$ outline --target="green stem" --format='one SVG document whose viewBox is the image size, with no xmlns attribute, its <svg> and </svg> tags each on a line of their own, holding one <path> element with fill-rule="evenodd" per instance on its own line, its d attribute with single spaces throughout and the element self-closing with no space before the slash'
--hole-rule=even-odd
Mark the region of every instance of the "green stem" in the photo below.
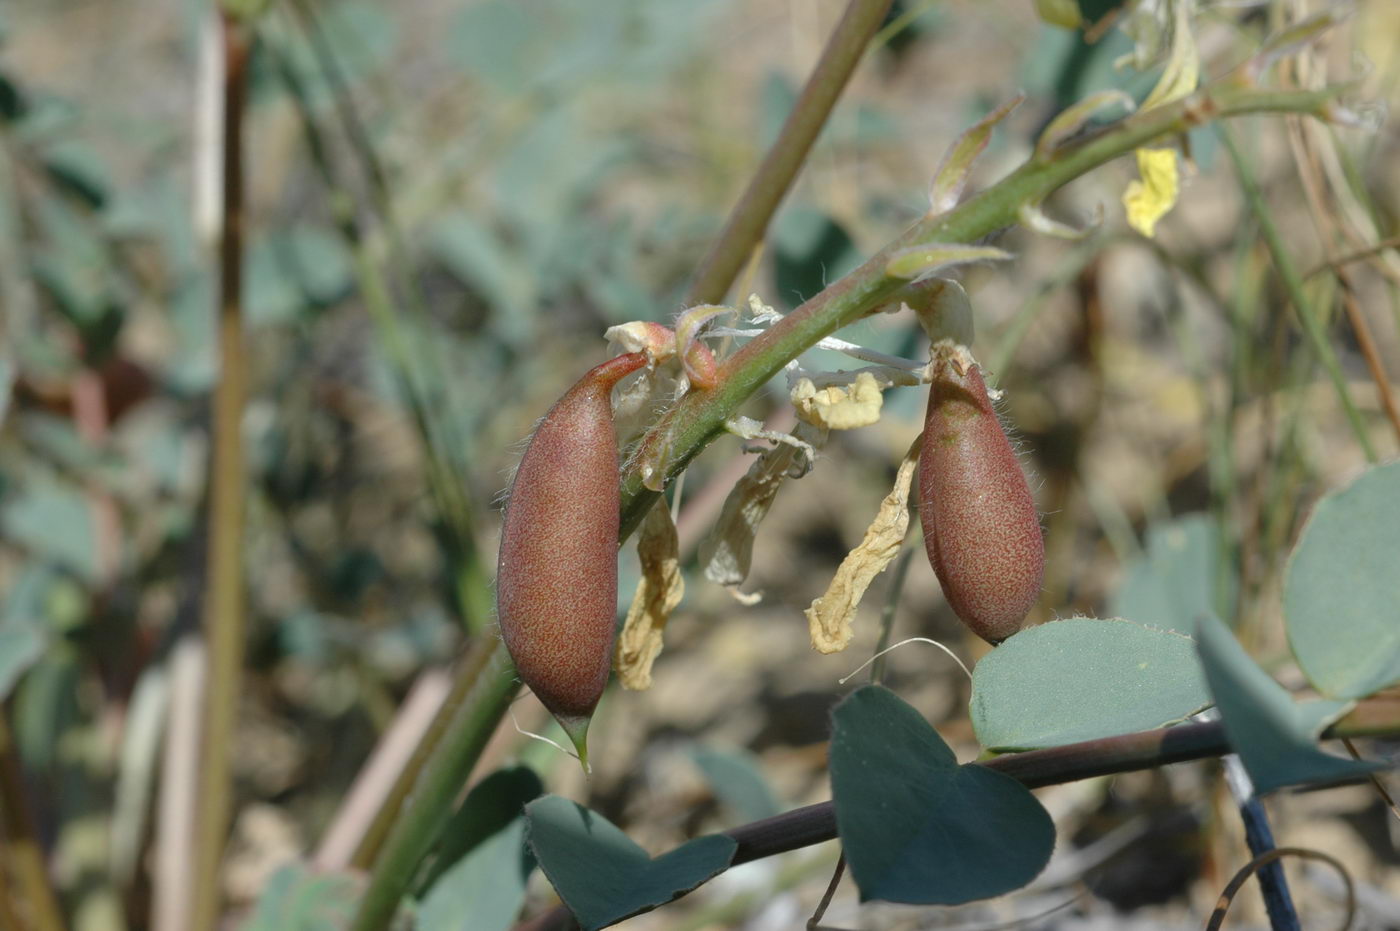
<svg viewBox="0 0 1400 931">
<path fill-rule="evenodd" d="M 379 809 L 350 858 L 351 867 L 367 870 L 375 865 L 380 852 L 406 801 L 467 696 L 478 687 L 484 661 L 479 642 L 477 651 L 469 653 L 454 675 L 452 687 L 415 749 L 381 803 Z M 496 638 L 487 638 L 490 643 L 496 643 Z"/>
<path fill-rule="evenodd" d="M 1273 261 L 1296 312 L 1307 339 L 1330 378 L 1347 418 L 1368 462 L 1375 463 L 1378 457 L 1360 412 L 1352 400 L 1339 362 L 1316 311 L 1304 290 L 1302 275 L 1298 272 L 1251 168 L 1228 131 L 1222 125 L 1216 130 L 1229 153 L 1250 208 L 1257 220 Z"/>
<path fill-rule="evenodd" d="M 223 19 L 224 57 L 223 230 L 218 248 L 218 343 L 220 366 L 214 397 L 214 459 L 210 477 L 209 564 L 204 602 L 204 634 L 209 640 L 209 662 L 204 689 L 203 751 L 195 852 L 195 899 L 192 925 L 200 931 L 211 931 L 218 925 L 218 878 L 232 806 L 231 748 L 244 662 L 244 495 L 247 472 L 241 433 L 248 388 L 248 369 L 242 317 L 242 242 L 244 238 L 244 166 L 242 156 L 244 113 L 248 83 L 249 36 L 244 27 L 225 15 Z"/>
<path fill-rule="evenodd" d="M 1179 135 L 1212 120 L 1260 112 L 1285 112 L 1323 116 L 1336 90 L 1286 91 L 1248 87 L 1225 79 L 1175 103 L 1138 113 L 1084 139 L 1064 146 L 1043 159 L 1033 158 L 1002 180 L 945 214 L 925 217 L 858 268 L 816 295 L 722 363 L 719 386 L 711 391 L 692 391 L 658 419 L 638 448 L 642 451 L 625 472 L 622 488 L 622 529 L 624 537 L 631 533 L 659 493 L 643 484 L 640 462 L 663 463 L 664 479 L 676 476 L 708 443 L 723 433 L 723 425 L 749 397 L 780 372 L 783 366 L 826 336 L 884 304 L 905 281 L 887 276 L 884 269 L 894 251 L 916 245 L 977 242 L 1017 222 L 1022 206 L 1037 204 L 1066 183 L 1109 161 L 1162 138 Z"/>
<path fill-rule="evenodd" d="M 209 647 L 203 726 L 203 747 L 194 871 L 193 927 L 199 931 L 212 931 L 218 925 L 220 868 L 231 810 L 231 746 L 240 690 L 245 649 L 245 601 L 243 556 L 246 474 L 241 432 L 247 389 L 248 364 L 241 307 L 242 242 L 244 229 L 242 143 L 250 38 L 242 25 L 225 16 L 222 20 L 225 61 L 223 109 L 222 216 L 218 326 L 220 369 L 214 400 L 207 583 L 203 615 Z"/>
<path fill-rule="evenodd" d="M 447 820 L 452 804 L 520 686 L 515 671 L 500 640 L 494 638 L 480 639 L 457 680 L 472 685 L 454 692 L 448 701 L 446 730 L 433 751 L 386 840 L 352 924 L 351 931 L 377 931 L 388 926 L 420 863 L 430 850 Z"/>
<path fill-rule="evenodd" d="M 871 39 L 881 26 L 892 0 L 851 0 L 778 136 L 731 213 L 724 228 L 697 273 L 686 298 L 687 305 L 720 303 L 766 230 L 770 220 L 791 185 Z"/>
</svg>

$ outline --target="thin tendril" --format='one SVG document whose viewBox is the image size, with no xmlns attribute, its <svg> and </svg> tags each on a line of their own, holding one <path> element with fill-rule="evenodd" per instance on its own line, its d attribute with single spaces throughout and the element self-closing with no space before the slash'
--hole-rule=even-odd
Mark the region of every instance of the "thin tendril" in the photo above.
<svg viewBox="0 0 1400 931">
<path fill-rule="evenodd" d="M 875 654 L 846 676 L 838 680 L 839 684 L 843 685 L 878 658 L 909 643 L 918 642 L 934 645 L 945 652 L 962 670 L 971 681 L 972 673 L 959 657 L 949 648 L 940 642 L 929 638 L 919 637 L 912 637 L 898 642 Z"/>
</svg>

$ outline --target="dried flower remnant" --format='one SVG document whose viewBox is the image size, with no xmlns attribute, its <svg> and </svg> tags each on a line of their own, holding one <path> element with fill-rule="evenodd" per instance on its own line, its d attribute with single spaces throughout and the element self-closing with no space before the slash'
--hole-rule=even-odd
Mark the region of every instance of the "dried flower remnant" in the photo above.
<svg viewBox="0 0 1400 931">
<path fill-rule="evenodd" d="M 862 598 L 873 579 L 897 557 L 908 529 L 910 490 L 922 443 L 916 439 L 900 464 L 893 489 L 883 500 L 875 518 L 867 530 L 861 543 L 847 555 L 838 568 L 825 594 L 814 600 L 806 611 L 813 648 L 823 653 L 839 652 L 847 646 L 853 635 L 853 620 Z"/>
<path fill-rule="evenodd" d="M 855 429 L 878 422 L 883 400 L 881 387 L 872 372 L 859 372 L 853 381 L 846 385 L 817 388 L 811 378 L 801 377 L 790 393 L 790 397 L 801 419 L 816 426 L 839 430 Z"/>
<path fill-rule="evenodd" d="M 825 440 L 825 429 L 799 422 L 789 442 L 780 442 L 761 454 L 728 495 L 714 529 L 701 547 L 700 560 L 705 566 L 705 575 L 709 580 L 734 590 L 746 580 L 751 566 L 753 546 L 759 524 L 767 514 L 784 480 L 804 473 L 809 466 L 813 449 Z"/>
<path fill-rule="evenodd" d="M 658 501 L 648 512 L 639 529 L 638 552 L 641 564 L 641 577 L 619 638 L 614 658 L 614 668 L 623 687 L 633 690 L 644 690 L 651 686 L 651 668 L 663 645 L 663 632 L 671 614 L 683 598 L 684 582 L 680 569 L 678 535 L 670 513 L 663 501 Z"/>
</svg>

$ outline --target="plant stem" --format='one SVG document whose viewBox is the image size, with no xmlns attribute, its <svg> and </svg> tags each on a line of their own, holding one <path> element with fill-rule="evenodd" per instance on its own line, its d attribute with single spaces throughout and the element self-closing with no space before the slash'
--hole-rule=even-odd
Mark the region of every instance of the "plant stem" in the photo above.
<svg viewBox="0 0 1400 931">
<path fill-rule="evenodd" d="M 438 741 L 401 813 L 394 822 L 353 921 L 351 931 L 377 931 L 388 926 L 419 865 L 446 824 L 454 800 L 519 687 L 515 671 L 499 638 L 480 638 L 457 681 L 472 683 L 467 689 L 455 687 L 444 708 L 448 715 L 445 735 Z"/>
<path fill-rule="evenodd" d="M 722 434 L 724 424 L 747 399 L 782 370 L 783 366 L 826 336 L 888 302 L 892 293 L 906 282 L 886 275 L 885 267 L 894 251 L 916 245 L 977 242 L 1016 222 L 1023 206 L 1037 204 L 1064 184 L 1109 161 L 1163 137 L 1177 135 L 1212 120 L 1259 112 L 1287 112 L 1323 116 L 1337 90 L 1289 91 L 1248 87 L 1226 78 L 1176 103 L 1139 112 L 1083 139 L 1066 144 L 1043 158 L 1032 158 L 1008 176 L 945 214 L 925 217 L 858 268 L 804 303 L 721 364 L 718 387 L 711 391 L 692 391 L 658 419 L 639 445 L 640 450 L 622 479 L 622 535 L 629 535 L 659 493 L 643 483 L 641 463 L 661 463 L 662 479 L 674 477 L 712 440 Z"/>
<path fill-rule="evenodd" d="M 767 229 L 770 219 L 786 194 L 871 39 L 881 26 L 892 0 L 851 0 L 775 141 L 749 183 L 695 277 L 686 297 L 686 306 L 721 303 L 734 280 Z"/>
<path fill-rule="evenodd" d="M 1253 787 L 1237 755 L 1232 754 L 1225 757 L 1226 777 L 1244 826 L 1246 843 L 1254 858 L 1262 857 L 1277 849 L 1274 838 L 1262 801 L 1252 794 Z M 1281 863 L 1275 860 L 1260 867 L 1257 872 L 1260 889 L 1270 921 L 1272 931 L 1301 931 L 1298 917 Z"/>
<path fill-rule="evenodd" d="M 20 763 L 4 709 L 0 707 L 0 831 L 13 877 L 21 892 L 33 931 L 63 931 L 64 925 L 61 911 L 48 872 L 37 826 L 34 822 L 24 788 Z M 25 927 L 20 923 L 7 917 L 4 927 Z M 0 898 L 4 897 L 3 879 L 0 879 Z"/>
<path fill-rule="evenodd" d="M 231 809 L 231 749 L 245 649 L 245 603 L 243 554 L 246 470 L 240 434 L 247 391 L 247 360 L 241 308 L 243 201 L 242 131 L 250 40 L 243 26 L 226 16 L 222 18 L 224 57 L 222 212 L 218 330 L 221 366 L 214 397 L 213 452 L 210 483 L 209 558 L 204 616 L 209 647 L 203 727 L 203 765 L 200 775 L 200 807 L 197 823 L 195 858 L 193 927 L 199 931 L 213 931 L 217 924 L 219 905 L 219 871 Z"/>
<path fill-rule="evenodd" d="M 1351 398 L 1340 364 L 1314 309 L 1304 290 L 1302 277 L 1293 262 L 1252 171 L 1229 132 L 1221 125 L 1216 130 L 1229 153 L 1249 205 L 1257 220 L 1276 269 L 1288 293 L 1308 341 L 1331 379 L 1339 400 L 1368 462 L 1376 463 L 1377 455 L 1362 417 Z"/>
<path fill-rule="evenodd" d="M 468 654 L 458 670 L 454 671 L 451 688 L 439 709 L 383 800 L 378 811 L 350 858 L 350 866 L 367 870 L 374 865 L 381 849 L 410 793 L 468 694 L 476 687 L 482 673 L 482 643 L 478 642 L 476 650 Z"/>
<path fill-rule="evenodd" d="M 971 764 L 999 771 L 1034 789 L 1106 775 L 1157 768 L 1168 764 L 1220 756 L 1233 752 L 1221 723 L 1215 721 L 1174 726 L 1047 749 L 1008 754 Z M 731 829 L 722 833 L 737 842 L 732 867 L 838 838 L 833 802 L 821 802 Z M 1383 695 L 1363 700 L 1353 712 L 1323 732 L 1324 739 L 1366 735 L 1400 736 L 1400 695 Z M 554 923 L 543 918 L 531 922 L 531 926 L 556 927 Z"/>
</svg>

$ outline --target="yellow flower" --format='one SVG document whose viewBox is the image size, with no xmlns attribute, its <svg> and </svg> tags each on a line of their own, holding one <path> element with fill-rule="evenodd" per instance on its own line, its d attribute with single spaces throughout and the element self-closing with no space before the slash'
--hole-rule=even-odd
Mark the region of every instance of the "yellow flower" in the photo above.
<svg viewBox="0 0 1400 931">
<path fill-rule="evenodd" d="M 1175 204 L 1179 192 L 1176 152 L 1172 149 L 1143 149 L 1136 150 L 1139 172 L 1142 179 L 1130 182 L 1123 196 L 1123 200 L 1129 224 L 1143 235 L 1150 238 L 1154 235 L 1155 225 Z"/>
<path fill-rule="evenodd" d="M 1175 151 L 1169 148 L 1145 149 L 1136 152 L 1141 179 L 1130 182 L 1122 197 L 1129 224 L 1146 237 L 1153 237 L 1156 223 L 1174 206 L 1179 194 L 1179 181 Z M 1172 0 L 1169 10 L 1173 20 L 1170 50 L 1164 72 L 1141 108 L 1146 110 L 1181 99 L 1194 91 L 1199 81 L 1200 69 L 1199 53 L 1190 30 L 1191 0 Z"/>
</svg>

